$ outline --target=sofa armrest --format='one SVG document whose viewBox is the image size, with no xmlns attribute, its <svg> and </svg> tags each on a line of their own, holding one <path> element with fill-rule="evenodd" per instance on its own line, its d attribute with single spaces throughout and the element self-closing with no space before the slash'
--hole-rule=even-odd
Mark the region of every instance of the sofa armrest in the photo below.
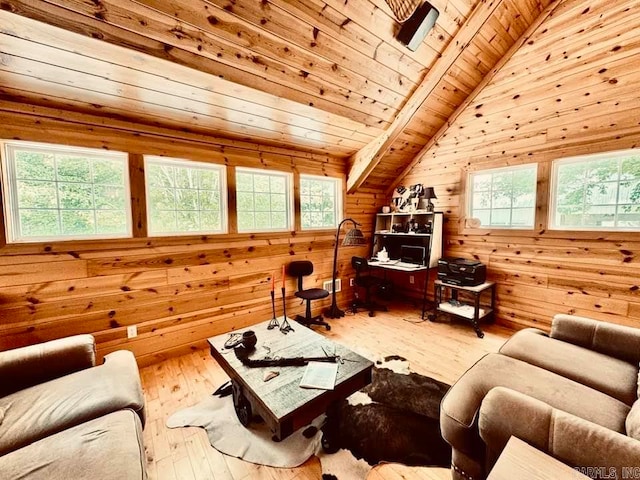
<svg viewBox="0 0 640 480">
<path fill-rule="evenodd" d="M 623 360 L 631 362 L 637 365 L 640 360 L 640 329 L 610 323 L 572 315 L 559 314 L 554 316 L 550 336 L 553 338 L 574 344 Z"/>
<path fill-rule="evenodd" d="M 545 403 L 521 393 L 502 387 L 496 387 L 489 392 L 483 401 L 480 411 L 479 422 L 480 435 L 487 448 L 487 471 L 493 466 L 511 436 L 515 436 L 544 452 L 573 467 L 594 467 L 603 468 L 609 475 L 614 469 L 618 474 L 609 478 L 622 478 L 621 473 L 624 469 L 640 465 L 640 442 L 623 434 L 606 428 L 552 407 Z"/>
<path fill-rule="evenodd" d="M 95 365 L 96 359 L 95 341 L 93 335 L 77 335 L 38 344 L 0 352 L 0 396 L 4 396 L 22 389 L 60 377 Z"/>
</svg>

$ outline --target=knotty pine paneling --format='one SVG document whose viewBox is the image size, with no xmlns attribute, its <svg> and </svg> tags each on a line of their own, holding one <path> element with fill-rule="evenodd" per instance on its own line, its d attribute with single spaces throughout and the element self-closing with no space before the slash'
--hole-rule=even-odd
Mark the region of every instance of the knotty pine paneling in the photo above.
<svg viewBox="0 0 640 480">
<path fill-rule="evenodd" d="M 482 25 L 474 36 L 461 49 L 460 54 L 446 74 L 439 79 L 432 92 L 403 131 L 413 137 L 412 141 L 420 148 L 424 147 L 435 133 L 450 121 L 451 114 L 464 103 L 467 97 L 481 82 L 545 9 L 555 3 L 550 0 L 520 1 L 502 0 L 489 20 Z M 393 142 L 388 153 L 373 170 L 363 185 L 369 188 L 387 189 L 390 176 L 384 174 L 384 169 L 398 165 L 406 166 L 416 154 L 412 149 L 405 149 L 406 139 L 401 136 Z M 442 6 L 432 3 L 442 11 L 450 8 L 451 2 L 444 2 L 448 4 Z M 417 131 L 423 137 L 411 134 Z"/>
<path fill-rule="evenodd" d="M 144 365 L 203 346 L 207 337 L 253 324 L 271 317 L 270 284 L 273 274 L 276 279 L 277 314 L 282 315 L 281 268 L 293 260 L 308 259 L 314 263 L 315 272 L 304 281 L 307 287 L 321 287 L 323 281 L 331 279 L 335 230 L 275 234 L 233 234 L 210 236 L 123 239 L 107 241 L 80 241 L 6 246 L 0 249 L 0 350 L 80 333 L 91 333 L 97 338 L 99 355 L 123 348 L 133 351 L 140 364 Z M 160 154 L 227 164 L 228 168 L 241 165 L 345 177 L 344 161 L 334 157 L 222 139 L 139 125 L 82 114 L 61 114 L 53 109 L 2 102 L 0 106 L 0 137 L 114 149 L 132 152 L 133 172 L 139 174 L 141 153 Z M 384 197 L 372 191 L 345 197 L 345 214 L 361 223 L 366 236 L 371 237 L 373 218 Z M 349 262 L 352 255 L 367 255 L 371 246 L 339 248 L 338 269 L 344 290 L 337 296 L 343 309 L 353 295 L 348 279 L 354 275 Z M 304 314 L 304 305 L 295 297 L 296 279 L 286 277 L 286 307 L 288 315 Z M 136 324 L 139 336 L 129 341 L 126 337 L 127 326 Z M 330 298 L 312 304 L 315 315 L 330 304 Z M 143 224 L 135 228 L 141 236 L 145 232 Z M 132 188 L 141 188 L 138 177 Z M 133 191 L 134 201 L 140 197 Z"/>
<path fill-rule="evenodd" d="M 640 233 L 592 232 L 553 232 L 544 228 L 531 232 L 512 232 L 501 230 L 483 230 L 476 233 L 461 229 L 465 214 L 465 202 L 462 178 L 469 169 L 489 168 L 533 162 L 547 168 L 555 158 L 637 147 L 640 143 L 640 120 L 637 115 L 640 84 L 638 69 L 640 62 L 640 5 L 632 0 L 597 0 L 589 2 L 565 0 L 536 30 L 531 37 L 458 115 L 438 141 L 423 155 L 401 183 L 406 185 L 416 183 L 434 186 L 437 194 L 436 209 L 445 211 L 449 221 L 445 223 L 445 255 L 477 258 L 488 265 L 489 278 L 498 283 L 497 321 L 514 328 L 533 326 L 548 329 L 555 313 L 575 314 L 632 326 L 640 327 Z"/>
</svg>

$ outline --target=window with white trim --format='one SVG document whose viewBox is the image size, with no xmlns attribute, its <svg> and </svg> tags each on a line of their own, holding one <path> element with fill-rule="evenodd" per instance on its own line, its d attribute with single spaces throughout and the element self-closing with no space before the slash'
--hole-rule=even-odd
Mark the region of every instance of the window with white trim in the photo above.
<svg viewBox="0 0 640 480">
<path fill-rule="evenodd" d="M 480 226 L 486 228 L 533 228 L 535 220 L 537 173 L 537 164 L 523 165 L 471 172 L 468 178 L 468 216 L 480 220 Z"/>
<path fill-rule="evenodd" d="M 145 166 L 148 230 L 148 236 L 196 234 L 212 234 L 227 233 L 226 183 L 226 166 L 179 159 L 151 156 L 145 156 Z"/>
<path fill-rule="evenodd" d="M 27 142 L 9 141 L 3 143 L 2 168 L 2 180 L 7 238 L 8 243 L 19 243 L 62 240 L 119 238 L 132 237 L 128 166 L 128 157 L 127 153 Z"/>
<path fill-rule="evenodd" d="M 236 198 L 237 226 L 239 232 L 284 231 L 293 229 L 292 174 L 284 172 L 279 172 L 237 167 L 236 172 Z"/>
<path fill-rule="evenodd" d="M 301 226 L 302 230 L 311 229 L 319 229 L 336 228 L 341 220 L 342 202 L 342 184 L 341 179 L 319 176 L 300 174 L 300 192 Z"/>
<path fill-rule="evenodd" d="M 640 230 L 640 153 L 636 149 L 555 160 L 553 163 L 551 185 L 550 228 L 569 230 Z"/>
</svg>

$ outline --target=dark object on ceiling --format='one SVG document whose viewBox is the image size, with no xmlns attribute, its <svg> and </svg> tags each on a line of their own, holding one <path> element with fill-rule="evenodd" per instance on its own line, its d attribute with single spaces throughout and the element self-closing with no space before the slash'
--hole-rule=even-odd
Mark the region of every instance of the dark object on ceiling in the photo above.
<svg viewBox="0 0 640 480">
<path fill-rule="evenodd" d="M 428 33 L 433 27 L 439 15 L 439 11 L 427 2 L 424 2 L 402 26 L 396 38 L 411 50 L 416 51 Z"/>
</svg>

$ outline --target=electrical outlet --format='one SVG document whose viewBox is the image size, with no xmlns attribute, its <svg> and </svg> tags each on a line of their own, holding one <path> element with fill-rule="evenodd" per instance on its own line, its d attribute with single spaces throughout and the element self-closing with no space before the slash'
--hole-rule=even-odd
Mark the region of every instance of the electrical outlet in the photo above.
<svg viewBox="0 0 640 480">
<path fill-rule="evenodd" d="M 354 278 L 350 278 L 349 281 L 350 283 L 350 287 L 353 287 L 355 283 L 355 279 Z"/>
<path fill-rule="evenodd" d="M 414 284 L 415 282 L 415 277 L 412 275 L 410 275 L 409 278 L 409 282 L 410 284 Z"/>
<path fill-rule="evenodd" d="M 127 327 L 127 338 L 135 338 L 137 335 L 137 325 L 131 325 Z"/>
</svg>

